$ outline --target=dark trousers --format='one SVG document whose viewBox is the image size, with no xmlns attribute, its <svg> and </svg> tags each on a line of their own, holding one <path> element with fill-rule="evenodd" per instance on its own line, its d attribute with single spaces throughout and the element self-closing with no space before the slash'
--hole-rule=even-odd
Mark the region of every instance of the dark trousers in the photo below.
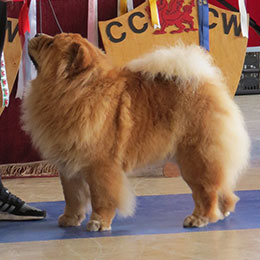
<svg viewBox="0 0 260 260">
<path fill-rule="evenodd" d="M 1 176 L 0 179 L 0 192 L 1 194 L 1 190 L 4 188 L 1 180 Z"/>
<path fill-rule="evenodd" d="M 6 3 L 0 2 L 0 57 L 1 57 L 4 45 L 6 30 L 7 13 L 6 8 Z M 3 185 L 1 179 L 1 175 L 0 177 L 0 192 L 2 188 L 3 190 Z M 0 80 L 1 78 L 1 72 L 0 74 Z M 0 65 L 1 67 L 1 63 Z"/>
</svg>

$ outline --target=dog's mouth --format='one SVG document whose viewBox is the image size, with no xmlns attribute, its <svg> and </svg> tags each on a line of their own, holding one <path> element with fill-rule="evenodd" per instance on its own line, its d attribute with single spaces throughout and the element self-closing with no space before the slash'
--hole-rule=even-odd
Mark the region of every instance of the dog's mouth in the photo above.
<svg viewBox="0 0 260 260">
<path fill-rule="evenodd" d="M 39 43 L 39 38 L 37 37 L 41 36 L 40 34 L 36 34 L 34 38 L 33 38 L 29 41 L 28 50 L 29 56 L 37 71 L 39 68 L 39 66 L 32 54 L 34 50 L 35 52 L 37 49 L 37 47 Z"/>
<path fill-rule="evenodd" d="M 36 69 L 37 71 L 39 67 L 37 62 L 36 61 L 33 57 L 33 56 L 29 54 L 29 56 L 32 62 Z"/>
</svg>

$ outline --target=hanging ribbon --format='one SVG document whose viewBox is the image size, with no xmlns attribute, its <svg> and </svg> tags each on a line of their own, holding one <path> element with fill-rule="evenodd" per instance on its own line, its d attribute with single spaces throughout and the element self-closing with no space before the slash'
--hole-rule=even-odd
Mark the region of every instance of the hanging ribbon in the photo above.
<svg viewBox="0 0 260 260">
<path fill-rule="evenodd" d="M 28 14 L 29 10 L 29 5 L 28 0 L 23 0 L 24 3 L 20 11 L 19 16 L 19 33 L 21 41 L 22 47 L 24 44 L 25 38 L 25 34 L 27 31 L 30 32 L 30 27 Z M 22 0 L 13 0 L 16 2 L 20 1 Z"/>
<path fill-rule="evenodd" d="M 4 56 L 4 53 L 2 53 L 1 58 L 1 71 L 0 69 L 1 77 L 1 82 L 0 82 L 2 93 L 2 107 L 7 107 L 9 103 L 9 91 L 7 79 L 6 72 Z"/>
<path fill-rule="evenodd" d="M 154 28 L 155 29 L 159 29 L 161 28 L 160 23 L 159 15 L 157 5 L 156 0 L 149 0 L 151 13 L 151 21 Z"/>
<path fill-rule="evenodd" d="M 209 14 L 208 1 L 206 0 L 198 0 L 198 14 L 199 32 L 199 36 L 200 46 L 204 47 L 205 49 L 209 51 Z"/>
<path fill-rule="evenodd" d="M 118 4 L 117 15 L 120 16 L 132 10 L 133 10 L 133 0 L 118 0 Z"/>
<path fill-rule="evenodd" d="M 28 82 L 35 78 L 37 73 L 28 53 L 28 44 L 29 40 L 35 36 L 37 32 L 37 28 L 36 5 L 36 0 L 31 0 L 29 7 L 28 2 L 29 1 L 25 0 L 23 6 L 19 15 L 19 32 L 21 39 L 22 47 L 23 51 L 19 69 L 18 84 L 17 90 L 16 97 L 22 99 L 26 86 Z"/>
<path fill-rule="evenodd" d="M 127 13 L 127 0 L 118 0 L 117 9 L 117 16 L 120 16 L 126 13 Z"/>
<path fill-rule="evenodd" d="M 245 2 L 244 0 L 239 0 L 239 4 L 240 18 L 241 26 L 242 36 L 248 38 L 248 22 L 247 13 L 246 9 Z"/>
<path fill-rule="evenodd" d="M 133 0 L 128 0 L 127 2 L 127 6 L 128 12 L 132 11 L 134 9 Z"/>
<path fill-rule="evenodd" d="M 96 46 L 98 46 L 98 0 L 89 0 L 88 3 L 88 26 L 87 24 L 88 39 L 90 42 Z"/>
</svg>

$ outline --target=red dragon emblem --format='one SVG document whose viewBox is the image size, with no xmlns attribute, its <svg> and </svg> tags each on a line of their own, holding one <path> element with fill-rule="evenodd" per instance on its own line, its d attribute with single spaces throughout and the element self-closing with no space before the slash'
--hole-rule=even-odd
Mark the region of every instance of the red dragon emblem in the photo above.
<svg viewBox="0 0 260 260">
<path fill-rule="evenodd" d="M 155 34 L 163 34 L 168 33 L 164 30 L 169 26 L 175 25 L 178 29 L 169 32 L 173 34 L 177 33 L 193 31 L 197 31 L 199 29 L 194 28 L 194 24 L 193 19 L 195 18 L 191 16 L 192 10 L 192 9 L 195 5 L 193 0 L 190 1 L 189 4 L 184 5 L 184 0 L 170 0 L 169 2 L 166 0 L 159 0 L 157 1 L 157 5 L 160 21 L 161 29 L 156 30 L 152 33 Z M 151 17 L 150 7 L 148 5 L 146 8 L 146 12 L 148 13 L 149 17 Z M 185 25 L 186 23 L 188 26 L 187 28 Z"/>
</svg>

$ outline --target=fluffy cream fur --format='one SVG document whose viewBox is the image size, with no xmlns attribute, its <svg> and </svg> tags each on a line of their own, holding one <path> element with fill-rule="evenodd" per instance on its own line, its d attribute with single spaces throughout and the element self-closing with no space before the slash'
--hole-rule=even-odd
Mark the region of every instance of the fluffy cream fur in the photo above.
<svg viewBox="0 0 260 260">
<path fill-rule="evenodd" d="M 226 216 L 234 210 L 237 199 L 233 192 L 237 178 L 247 165 L 249 153 L 249 140 L 240 111 L 230 96 L 224 80 L 219 69 L 215 67 L 209 54 L 196 45 L 186 46 L 182 44 L 172 47 L 159 49 L 130 63 L 123 69 L 113 66 L 105 54 L 77 34 L 61 34 L 54 37 L 43 35 L 31 40 L 29 44 L 29 52 L 38 69 L 38 75 L 25 97 L 23 104 L 23 115 L 24 129 L 31 135 L 33 144 L 39 149 L 43 157 L 54 163 L 60 170 L 66 205 L 64 213 L 59 219 L 60 226 L 78 226 L 85 217 L 87 203 L 91 201 L 92 213 L 86 229 L 93 231 L 110 229 L 117 208 L 123 216 L 133 215 L 135 206 L 135 199 L 124 173 L 156 163 L 171 160 L 176 156 L 183 178 L 192 190 L 195 206 L 193 213 L 184 220 L 184 226 L 205 226 L 209 222 L 214 222 Z"/>
<path fill-rule="evenodd" d="M 127 66 L 132 72 L 140 71 L 148 79 L 154 79 L 159 73 L 167 80 L 175 79 L 182 88 L 187 85 L 191 85 L 196 89 L 200 84 L 209 83 L 219 85 L 221 81 L 224 85 L 222 73 L 217 67 L 213 65 L 213 61 L 210 55 L 206 51 L 206 50 L 194 45 L 185 46 L 182 42 L 180 42 L 173 47 L 162 47 L 152 52 L 130 62 Z M 184 62 L 186 66 L 183 66 Z"/>
</svg>

